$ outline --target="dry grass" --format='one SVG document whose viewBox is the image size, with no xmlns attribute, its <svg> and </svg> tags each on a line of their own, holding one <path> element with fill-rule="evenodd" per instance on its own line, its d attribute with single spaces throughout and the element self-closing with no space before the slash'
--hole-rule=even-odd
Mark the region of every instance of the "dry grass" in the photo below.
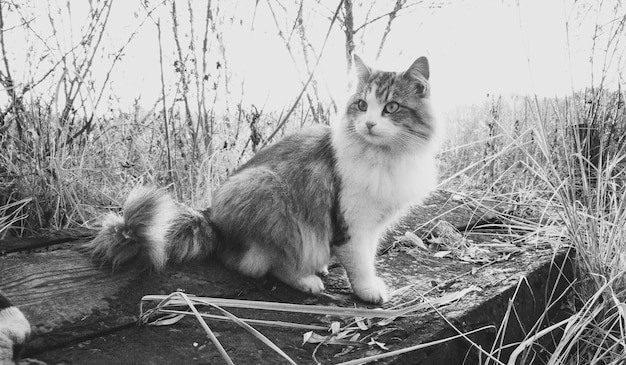
<svg viewBox="0 0 626 365">
<path fill-rule="evenodd" d="M 570 364 L 618 364 L 626 355 L 626 312 L 624 305 L 626 294 L 624 230 L 626 215 L 624 180 L 624 127 L 626 120 L 622 94 L 606 92 L 587 92 L 562 100 L 537 100 L 530 98 L 494 99 L 480 108 L 468 108 L 463 127 L 448 135 L 448 144 L 439 158 L 444 172 L 443 187 L 475 197 L 473 204 L 496 200 L 503 209 L 493 210 L 504 223 L 499 228 L 507 232 L 524 232 L 514 243 L 522 247 L 543 242 L 572 245 L 576 250 L 580 279 L 569 302 L 569 316 L 556 323 L 541 318 L 522 343 L 498 346 L 483 352 L 485 364 L 504 364 L 506 360 L 500 358 L 503 348 L 515 347 L 512 355 L 521 363 Z M 274 130 L 281 117 L 263 114 L 248 119 L 242 110 L 242 123 L 223 126 L 213 137 L 214 149 L 210 155 L 195 154 L 196 159 L 189 159 L 193 143 L 182 120 L 170 119 L 171 135 L 179 148 L 173 149 L 173 172 L 169 175 L 163 148 L 163 132 L 158 115 L 121 115 L 116 119 L 102 121 L 102 126 L 83 138 L 67 143 L 67 133 L 53 133 L 53 116 L 34 113 L 25 120 L 31 124 L 31 132 L 21 141 L 8 132 L 0 137 L 7 153 L 1 155 L 3 169 L 1 233 L 5 234 L 28 233 L 43 229 L 55 229 L 92 222 L 103 211 L 120 206 L 128 188 L 146 182 L 169 186 L 182 201 L 193 205 L 210 199 L 200 187 L 215 186 L 238 164 L 252 154 L 252 136 L 265 138 Z M 593 138 L 580 137 L 580 124 L 591 125 L 597 132 L 598 150 L 589 145 Z M 311 122 L 303 119 L 284 126 L 289 130 Z M 552 341 L 554 349 L 546 356 L 546 339 Z M 587 110 L 589 97 L 593 98 L 595 109 Z M 515 318 L 512 309 L 502 326 Z M 252 128 L 243 121 L 256 121 Z"/>
<path fill-rule="evenodd" d="M 571 245 L 576 251 L 579 277 L 567 308 L 569 316 L 554 324 L 542 317 L 523 342 L 515 345 L 511 363 L 578 364 L 623 364 L 626 357 L 626 232 L 626 190 L 625 185 L 626 119 L 624 91 L 608 91 L 601 87 L 578 92 L 565 99 L 540 99 L 523 96 L 493 96 L 482 105 L 467 106 L 448 113 L 448 140 L 440 156 L 443 179 L 441 187 L 475 197 L 474 203 L 496 201 L 505 208 L 492 211 L 502 220 L 501 231 L 523 233 L 514 243 L 519 246 L 549 242 L 558 245 Z M 210 192 L 239 164 L 272 139 L 316 121 L 327 124 L 330 107 L 306 94 L 307 102 L 294 103 L 289 121 L 283 113 L 243 108 L 228 94 L 223 101 L 217 95 L 228 88 L 225 71 L 212 70 L 217 74 L 215 89 L 210 92 L 202 75 L 208 74 L 204 53 L 198 56 L 207 32 L 197 32 L 192 44 L 178 48 L 180 68 L 180 81 L 175 87 L 177 100 L 165 105 L 162 111 L 135 109 L 131 112 L 113 111 L 106 116 L 95 117 L 79 100 L 87 95 L 96 100 L 107 80 L 92 80 L 98 87 L 88 88 L 89 80 L 58 75 L 58 84 L 49 88 L 68 100 L 60 107 L 44 102 L 35 92 L 38 86 L 25 81 L 24 95 L 12 96 L 13 105 L 3 106 L 0 128 L 0 236 L 16 236 L 93 223 L 103 212 L 120 207 L 129 190 L 138 184 L 151 183 L 167 187 L 179 200 L 194 206 L 210 203 Z M 99 48 L 98 37 L 88 37 L 70 53 L 57 48 L 58 59 L 68 59 L 66 67 L 85 65 L 71 72 L 90 77 L 91 61 Z M 624 19 L 595 29 L 608 36 L 606 47 L 605 65 L 618 64 L 622 60 L 608 59 L 616 54 L 624 27 Z M 483 350 L 486 364 L 502 364 L 505 360 L 499 358 L 502 349 L 496 341 L 493 349 Z M 199 106 L 194 119 L 183 113 L 180 101 Z M 222 115 L 207 106 L 218 102 L 230 105 L 229 114 Z M 104 20 L 111 3 L 103 1 L 95 8 Z M 102 32 L 106 23 L 93 22 L 91 32 Z M 551 338 L 555 347 L 546 354 L 543 340 Z M 196 94 L 187 92 L 182 83 L 196 84 Z M 4 89 L 11 93 L 14 80 L 5 78 Z M 153 9 L 147 9 L 142 19 L 147 22 Z M 503 323 L 515 319 L 512 309 Z M 61 95 L 64 87 L 73 92 Z M 123 53 L 124 45 L 112 58 Z M 31 34 L 33 39 L 48 38 Z M 220 29 L 210 29 L 219 36 Z M 594 42 L 602 37 L 595 33 Z"/>
<path fill-rule="evenodd" d="M 98 128 L 69 142 L 68 137 L 73 131 L 57 131 L 55 115 L 27 115 L 22 124 L 30 132 L 19 138 L 14 128 L 0 135 L 0 145 L 4 147 L 0 159 L 0 205 L 9 212 L 15 211 L 15 205 L 24 199 L 32 200 L 23 209 L 26 216 L 6 227 L 3 233 L 10 235 L 33 235 L 42 230 L 56 230 L 90 223 L 108 210 L 120 207 L 127 193 L 136 185 L 149 183 L 168 187 L 179 200 L 194 206 L 206 205 L 210 200 L 210 192 L 238 165 L 252 154 L 251 131 L 245 120 L 246 111 L 242 110 L 243 120 L 235 124 L 217 126 L 212 139 L 212 152 L 193 152 L 194 142 L 182 119 L 169 119 L 170 134 L 177 147 L 172 150 L 172 170 L 168 171 L 168 157 L 164 152 L 164 129 L 159 115 L 151 112 L 135 115 L 120 114 L 115 118 L 101 120 Z M 255 135 L 260 138 L 267 138 L 276 125 L 278 116 L 259 114 Z M 290 124 L 281 129 L 291 130 L 294 126 Z"/>
<path fill-rule="evenodd" d="M 546 322 L 542 317 L 523 342 L 516 346 L 507 364 L 527 363 L 554 364 L 621 364 L 626 358 L 626 306 L 626 249 L 624 245 L 626 214 L 624 125 L 626 120 L 623 93 L 590 90 L 566 100 L 541 101 L 526 97 L 522 115 L 514 113 L 504 118 L 501 110 L 515 110 L 510 105 L 504 106 L 500 98 L 487 108 L 486 137 L 468 136 L 468 131 L 460 131 L 457 137 L 462 140 L 451 144 L 465 143 L 464 147 L 451 149 L 442 155 L 442 160 L 457 161 L 465 156 L 473 156 L 473 162 L 459 167 L 447 179 L 447 184 L 475 192 L 480 188 L 484 200 L 502 200 L 508 208 L 506 214 L 500 214 L 502 230 L 527 232 L 520 244 L 534 244 L 542 239 L 576 248 L 579 280 L 574 287 L 573 295 L 568 299 L 570 315 L 557 323 Z M 503 323 L 514 319 L 510 312 Z M 502 363 L 490 358 L 484 363 Z M 526 125 L 525 129 L 517 128 L 521 124 Z M 497 347 L 490 355 L 498 353 Z"/>
</svg>

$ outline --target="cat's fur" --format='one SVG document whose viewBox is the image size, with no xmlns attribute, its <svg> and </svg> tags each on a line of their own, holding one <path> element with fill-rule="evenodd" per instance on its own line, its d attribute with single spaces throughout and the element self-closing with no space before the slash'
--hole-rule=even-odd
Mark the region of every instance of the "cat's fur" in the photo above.
<svg viewBox="0 0 626 365">
<path fill-rule="evenodd" d="M 390 223 L 409 206 L 420 203 L 436 185 L 436 172 L 434 160 L 437 123 L 432 114 L 429 102 L 429 65 L 425 57 L 418 58 L 405 72 L 384 72 L 371 69 L 355 56 L 356 86 L 341 118 L 333 127 L 314 127 L 292 135 L 262 150 L 233 173 L 213 195 L 212 207 L 197 211 L 177 203 L 163 191 L 145 187 L 134 190 L 124 204 L 123 217 L 112 214 L 104 221 L 102 229 L 91 245 L 95 257 L 116 265 L 134 259 L 142 259 L 158 270 L 162 270 L 168 261 L 182 262 L 190 259 L 215 255 L 227 266 L 251 277 L 259 277 L 270 274 L 293 287 L 306 292 L 318 293 L 325 288 L 317 273 L 324 273 L 333 252 L 346 269 L 354 293 L 367 302 L 382 303 L 387 299 L 386 286 L 375 272 L 375 258 L 378 240 Z"/>
<path fill-rule="evenodd" d="M 10 301 L 0 292 L 0 364 L 14 364 L 18 363 L 22 351 L 30 335 L 31 329 L 28 321 L 21 311 L 16 307 L 12 305 Z"/>
</svg>

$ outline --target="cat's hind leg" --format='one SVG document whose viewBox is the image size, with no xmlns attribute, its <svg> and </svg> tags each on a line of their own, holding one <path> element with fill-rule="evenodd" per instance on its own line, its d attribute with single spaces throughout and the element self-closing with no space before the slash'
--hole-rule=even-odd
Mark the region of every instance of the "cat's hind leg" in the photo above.
<svg viewBox="0 0 626 365">
<path fill-rule="evenodd" d="M 259 278 L 269 273 L 282 282 L 296 289 L 307 293 L 318 294 L 324 290 L 324 285 L 321 279 L 315 273 L 316 270 L 312 270 L 310 265 L 305 265 L 295 262 L 287 257 L 281 252 L 273 251 L 271 246 L 263 247 L 253 243 L 248 250 L 243 254 L 223 261 L 229 266 L 232 267 L 244 275 L 256 278 Z M 300 266 L 299 270 L 296 266 Z"/>
<path fill-rule="evenodd" d="M 301 291 L 312 293 L 318 293 L 324 290 L 324 285 L 316 273 L 323 270 L 330 260 L 330 251 L 329 244 L 331 232 L 330 199 L 316 200 L 316 195 L 323 195 L 329 193 L 318 189 L 302 191 L 301 187 L 295 187 L 290 180 L 268 167 L 260 166 L 246 169 L 232 176 L 219 190 L 214 196 L 212 211 L 213 221 L 219 232 L 221 245 L 218 249 L 218 255 L 225 264 L 243 274 L 257 278 L 269 273 L 281 281 Z"/>
<path fill-rule="evenodd" d="M 246 252 L 231 259 L 223 259 L 227 266 L 231 266 L 244 275 L 255 278 L 260 278 L 268 273 L 272 265 L 272 259 L 271 255 L 268 255 L 269 250 L 265 249 L 254 242 Z"/>
<path fill-rule="evenodd" d="M 294 221 L 294 226 L 298 228 L 294 231 L 294 235 L 298 237 L 295 244 L 299 247 L 300 256 L 296 262 L 275 262 L 272 272 L 276 278 L 293 287 L 304 292 L 317 294 L 324 290 L 324 285 L 320 277 L 315 274 L 328 275 L 328 264 L 330 260 L 330 248 L 328 242 L 328 235 L 326 227 L 316 227 L 312 225 Z"/>
<path fill-rule="evenodd" d="M 304 273 L 297 270 L 284 267 L 280 267 L 271 271 L 276 278 L 282 282 L 300 291 L 313 294 L 318 294 L 324 290 L 324 285 L 320 277 L 319 277 L 313 273 Z"/>
</svg>

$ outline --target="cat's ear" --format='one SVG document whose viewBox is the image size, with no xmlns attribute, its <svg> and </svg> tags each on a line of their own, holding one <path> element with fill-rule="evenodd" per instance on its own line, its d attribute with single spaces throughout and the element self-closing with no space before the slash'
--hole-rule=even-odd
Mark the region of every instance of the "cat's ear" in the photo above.
<svg viewBox="0 0 626 365">
<path fill-rule="evenodd" d="M 428 80 L 430 75 L 429 64 L 428 59 L 423 56 L 416 59 L 413 63 L 404 74 L 405 76 L 410 78 L 414 80 L 418 80 L 423 79 Z"/>
<path fill-rule="evenodd" d="M 359 81 L 359 82 L 363 83 L 367 82 L 367 81 L 371 75 L 371 70 L 363 61 L 358 55 L 354 54 L 353 56 L 355 73 Z"/>
</svg>

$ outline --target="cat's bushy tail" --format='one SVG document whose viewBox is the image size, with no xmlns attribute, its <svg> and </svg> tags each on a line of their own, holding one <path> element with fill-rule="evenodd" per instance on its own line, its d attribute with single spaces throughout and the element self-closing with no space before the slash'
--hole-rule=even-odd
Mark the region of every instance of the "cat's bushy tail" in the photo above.
<svg viewBox="0 0 626 365">
<path fill-rule="evenodd" d="M 158 271 L 163 270 L 168 262 L 184 262 L 192 259 L 207 257 L 215 248 L 215 234 L 210 221 L 210 210 L 198 211 L 185 206 L 177 202 L 165 191 L 152 187 L 138 187 L 130 193 L 124 205 L 121 215 L 111 213 L 103 220 L 101 229 L 95 238 L 87 247 L 95 259 L 103 263 L 108 263 L 115 267 L 134 262 Z"/>
</svg>

